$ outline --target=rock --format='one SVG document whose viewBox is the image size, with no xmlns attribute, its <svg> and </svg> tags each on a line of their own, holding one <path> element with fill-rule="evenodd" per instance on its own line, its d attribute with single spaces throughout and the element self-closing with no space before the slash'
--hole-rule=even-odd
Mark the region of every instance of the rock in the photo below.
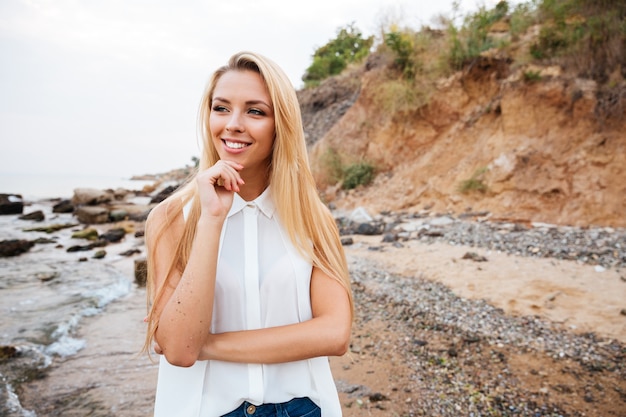
<svg viewBox="0 0 626 417">
<path fill-rule="evenodd" d="M 94 259 L 101 259 L 105 257 L 107 253 L 105 250 L 97 250 L 93 256 Z"/>
<path fill-rule="evenodd" d="M 71 201 L 75 205 L 95 205 L 109 202 L 113 200 L 113 196 L 112 192 L 102 190 L 93 188 L 78 188 L 74 190 L 74 194 Z"/>
<path fill-rule="evenodd" d="M 116 228 L 109 230 L 100 236 L 100 238 L 112 243 L 118 242 L 125 236 L 126 232 L 127 231 L 123 228 Z"/>
<path fill-rule="evenodd" d="M 23 213 L 23 208 L 24 206 L 22 196 L 17 194 L 0 194 L 0 215 L 21 214 Z"/>
<path fill-rule="evenodd" d="M 55 271 L 50 271 L 52 272 L 40 272 L 36 274 L 36 277 L 42 282 L 47 282 L 52 280 L 58 277 L 59 273 Z"/>
<path fill-rule="evenodd" d="M 130 249 L 118 254 L 121 256 L 128 257 L 137 254 L 138 254 L 142 252 L 138 249 Z"/>
<path fill-rule="evenodd" d="M 93 249 L 97 247 L 102 247 L 107 246 L 108 242 L 101 239 L 87 245 L 76 245 L 72 246 L 67 249 L 67 252 L 72 253 L 70 252 L 88 251 Z"/>
<path fill-rule="evenodd" d="M 54 205 L 52 209 L 53 213 L 71 213 L 73 212 L 75 208 L 73 204 L 72 204 L 70 200 L 65 199 Z"/>
<path fill-rule="evenodd" d="M 98 239 L 98 232 L 96 229 L 92 228 L 86 228 L 82 230 L 75 232 L 71 235 L 72 238 L 83 239 L 94 241 Z"/>
<path fill-rule="evenodd" d="M 397 235 L 396 235 L 392 233 L 385 233 L 383 237 L 383 242 L 388 243 L 392 243 L 396 242 L 398 238 Z"/>
<path fill-rule="evenodd" d="M 117 210 L 113 210 L 109 213 L 109 217 L 111 221 L 116 222 L 126 220 L 129 216 L 129 215 L 128 211 L 121 209 L 115 209 Z"/>
<path fill-rule="evenodd" d="M 463 255 L 462 259 L 468 259 L 472 260 L 476 262 L 486 262 L 487 260 L 487 258 L 474 252 L 467 252 Z"/>
<path fill-rule="evenodd" d="M 352 212 L 349 217 L 349 218 L 352 222 L 359 223 L 368 223 L 373 221 L 373 218 L 369 214 L 366 209 L 362 207 L 359 207 L 352 211 Z"/>
<path fill-rule="evenodd" d="M 17 217 L 21 220 L 28 220 L 37 221 L 39 222 L 44 220 L 45 218 L 43 211 L 39 210 L 38 210 Z"/>
<path fill-rule="evenodd" d="M 143 222 L 148 219 L 147 218 L 151 210 L 149 209 L 140 213 L 130 213 L 128 217 L 128 220 L 130 220 L 138 222 Z"/>
<path fill-rule="evenodd" d="M 77 224 L 73 223 L 69 223 L 67 224 L 53 224 L 45 226 L 40 227 L 30 228 L 24 229 L 25 232 L 44 232 L 49 234 L 60 230 L 77 226 Z"/>
<path fill-rule="evenodd" d="M 341 238 L 341 244 L 344 246 L 348 246 L 353 244 L 354 242 L 353 238 L 351 237 L 344 237 L 346 238 Z"/>
<path fill-rule="evenodd" d="M 79 221 L 84 224 L 101 224 L 109 222 L 109 212 L 107 208 L 96 206 L 83 206 L 76 209 L 76 215 Z"/>
<path fill-rule="evenodd" d="M 357 226 L 357 227 L 355 231 L 356 234 L 365 235 L 374 235 L 381 234 L 382 232 L 380 228 L 370 223 L 362 223 Z"/>
<path fill-rule="evenodd" d="M 371 402 L 376 402 L 385 401 L 389 401 L 389 398 L 385 395 L 381 393 L 374 393 L 369 396 L 370 403 Z"/>
<path fill-rule="evenodd" d="M 0 359 L 9 359 L 17 357 L 19 354 L 19 350 L 14 346 L 7 345 L 3 345 L 1 346 L 0 347 Z"/>
<path fill-rule="evenodd" d="M 139 259 L 135 260 L 134 265 L 134 269 L 135 283 L 141 287 L 145 287 L 147 282 L 147 261 L 144 257 L 143 259 Z"/>
<path fill-rule="evenodd" d="M 4 257 L 17 256 L 30 250 L 34 246 L 34 242 L 26 240 L 21 240 L 13 239 L 11 240 L 6 240 L 0 241 L 0 257 Z"/>
<path fill-rule="evenodd" d="M 172 194 L 179 187 L 177 186 L 171 185 L 166 187 L 159 192 L 150 200 L 150 204 L 159 203 L 164 200 Z"/>
</svg>

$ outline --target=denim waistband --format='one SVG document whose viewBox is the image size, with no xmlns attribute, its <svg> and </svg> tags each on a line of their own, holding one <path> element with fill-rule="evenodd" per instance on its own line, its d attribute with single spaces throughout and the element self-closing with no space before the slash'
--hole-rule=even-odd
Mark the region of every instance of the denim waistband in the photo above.
<svg viewBox="0 0 626 417">
<path fill-rule="evenodd" d="M 269 417 L 291 415 L 302 415 L 307 413 L 316 409 L 317 405 L 307 397 L 296 398 L 284 403 L 272 403 L 257 405 L 247 402 L 242 403 L 238 408 L 222 416 L 223 417 Z"/>
</svg>

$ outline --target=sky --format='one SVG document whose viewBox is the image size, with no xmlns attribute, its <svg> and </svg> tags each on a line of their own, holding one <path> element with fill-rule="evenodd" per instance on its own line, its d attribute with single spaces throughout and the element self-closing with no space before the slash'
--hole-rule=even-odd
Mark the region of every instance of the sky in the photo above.
<svg viewBox="0 0 626 417">
<path fill-rule="evenodd" d="M 296 88 L 302 87 L 301 79 L 316 49 L 334 38 L 338 29 L 353 23 L 366 36 L 377 35 L 385 22 L 391 20 L 415 29 L 434 24 L 433 18 L 440 14 L 451 15 L 453 1 L 413 0 L 318 0 L 307 2 L 288 0 L 177 0 L 0 0 L 0 173 L 24 174 L 115 175 L 122 177 L 161 172 L 191 164 L 191 157 L 198 156 L 197 109 L 206 83 L 211 73 L 234 53 L 243 50 L 255 51 L 272 59 L 283 68 Z M 461 0 L 461 11 L 472 11 L 481 5 L 490 6 L 494 1 Z"/>
</svg>

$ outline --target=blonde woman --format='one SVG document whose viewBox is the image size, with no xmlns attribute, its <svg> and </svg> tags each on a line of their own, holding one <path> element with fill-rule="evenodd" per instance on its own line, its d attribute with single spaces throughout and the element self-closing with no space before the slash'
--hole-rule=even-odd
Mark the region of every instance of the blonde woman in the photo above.
<svg viewBox="0 0 626 417">
<path fill-rule="evenodd" d="M 198 173 L 185 186 L 152 210 L 146 225 L 149 283 L 149 309 L 146 346 L 161 354 L 155 406 L 155 417 L 224 416 L 341 417 L 341 409 L 327 357 L 344 354 L 349 344 L 353 305 L 346 262 L 334 219 L 319 198 L 309 167 L 299 106 L 294 89 L 284 73 L 275 63 L 257 54 L 244 52 L 235 55 L 214 73 L 204 94 L 199 115 L 203 133 L 203 147 Z"/>
</svg>

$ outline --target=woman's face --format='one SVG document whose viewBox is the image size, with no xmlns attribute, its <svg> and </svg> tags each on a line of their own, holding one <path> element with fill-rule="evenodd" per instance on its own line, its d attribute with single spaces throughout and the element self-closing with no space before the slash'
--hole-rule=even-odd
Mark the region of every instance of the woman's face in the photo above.
<svg viewBox="0 0 626 417">
<path fill-rule="evenodd" d="M 273 104 L 265 84 L 258 73 L 251 71 L 228 71 L 219 78 L 214 89 L 209 120 L 209 125 L 214 144 L 221 159 L 237 162 L 244 166 L 242 173 L 264 175 L 267 171 L 270 162 L 275 134 L 275 124 Z"/>
</svg>

